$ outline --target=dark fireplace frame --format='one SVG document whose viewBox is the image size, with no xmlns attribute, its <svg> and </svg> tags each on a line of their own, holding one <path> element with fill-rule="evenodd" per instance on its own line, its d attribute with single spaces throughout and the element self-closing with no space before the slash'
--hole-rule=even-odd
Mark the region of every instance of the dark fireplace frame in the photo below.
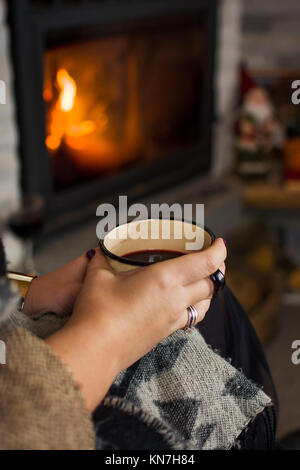
<svg viewBox="0 0 300 470">
<path fill-rule="evenodd" d="M 163 188 L 171 186 L 197 173 L 202 174 L 209 171 L 211 166 L 212 144 L 212 131 L 214 116 L 214 68 L 216 33 L 217 0 L 102 0 L 98 2 L 86 0 L 76 0 L 72 2 L 63 0 L 8 0 L 8 18 L 11 34 L 11 45 L 14 67 L 14 74 L 19 132 L 19 149 L 21 157 L 21 181 L 24 194 L 35 192 L 44 195 L 47 205 L 47 216 L 51 219 L 84 206 L 92 208 L 95 215 L 95 205 L 106 199 L 114 200 L 117 195 L 126 193 L 131 201 Z M 167 156 L 154 162 L 136 166 L 99 180 L 91 181 L 55 194 L 52 188 L 49 155 L 45 146 L 45 109 L 42 96 L 43 90 L 43 53 L 47 35 L 53 31 L 100 27 L 106 31 L 112 27 L 125 25 L 134 28 L 139 21 L 183 13 L 198 15 L 201 19 L 205 14 L 205 38 L 208 45 L 205 60 L 206 67 L 202 90 L 203 106 L 201 110 L 202 138 L 197 148 L 182 152 L 175 157 Z M 170 171 L 170 160 L 172 164 Z"/>
</svg>

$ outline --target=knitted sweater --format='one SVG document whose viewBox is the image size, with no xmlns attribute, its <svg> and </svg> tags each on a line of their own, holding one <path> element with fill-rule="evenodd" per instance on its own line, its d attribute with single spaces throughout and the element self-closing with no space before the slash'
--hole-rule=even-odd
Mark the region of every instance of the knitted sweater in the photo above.
<svg viewBox="0 0 300 470">
<path fill-rule="evenodd" d="M 91 416 L 87 409 L 79 389 L 72 376 L 71 372 L 47 346 L 45 342 L 29 330 L 35 331 L 33 321 L 26 325 L 26 317 L 20 313 L 16 314 L 19 295 L 6 280 L 6 267 L 3 247 L 0 238 L 0 449 L 93 449 L 95 445 L 95 436 Z M 52 322 L 47 321 L 49 331 Z M 25 323 L 22 325 L 23 318 Z"/>
<path fill-rule="evenodd" d="M 6 343 L 6 365 L 0 365 L 0 449 L 93 449 L 95 440 L 92 421 L 78 387 L 73 379 L 70 371 L 51 351 L 42 340 L 22 328 L 8 327 L 0 330 L 0 339 Z"/>
</svg>

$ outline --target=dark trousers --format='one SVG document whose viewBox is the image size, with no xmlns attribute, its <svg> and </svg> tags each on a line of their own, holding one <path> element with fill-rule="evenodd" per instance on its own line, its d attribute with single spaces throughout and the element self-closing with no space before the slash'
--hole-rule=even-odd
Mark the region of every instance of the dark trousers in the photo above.
<svg viewBox="0 0 300 470">
<path fill-rule="evenodd" d="M 249 319 L 246 313 L 232 293 L 229 288 L 225 287 L 225 289 L 212 299 L 210 308 L 204 320 L 197 327 L 202 334 L 208 344 L 214 349 L 223 357 L 229 360 L 234 367 L 242 371 L 246 377 L 254 382 L 264 390 L 266 394 L 272 398 L 273 406 L 266 408 L 247 428 L 240 437 L 241 448 L 252 449 L 260 449 L 273 448 L 275 444 L 276 424 L 277 419 L 278 405 L 276 392 L 269 367 L 261 345 Z"/>
</svg>

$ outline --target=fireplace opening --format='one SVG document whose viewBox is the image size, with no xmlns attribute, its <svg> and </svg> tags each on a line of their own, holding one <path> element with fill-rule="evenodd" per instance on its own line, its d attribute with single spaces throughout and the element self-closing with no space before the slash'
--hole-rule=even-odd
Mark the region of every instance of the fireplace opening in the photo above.
<svg viewBox="0 0 300 470">
<path fill-rule="evenodd" d="M 125 168 L 158 159 L 182 149 L 188 149 L 196 145 L 201 138 L 200 113 L 201 106 L 204 47 L 203 27 L 192 20 L 161 23 L 155 27 L 145 26 L 137 31 L 63 44 L 48 47 L 44 56 L 44 81 L 43 96 L 45 103 L 45 144 L 50 156 L 54 187 L 56 191 L 113 173 Z"/>
<path fill-rule="evenodd" d="M 94 214 L 96 206 L 103 200 L 113 201 L 121 194 L 127 194 L 129 200 L 140 200 L 197 175 L 208 173 L 212 165 L 211 147 L 214 112 L 214 65 L 216 34 L 217 0 L 211 0 L 103 0 L 21 0 L 9 0 L 8 7 L 19 131 L 19 150 L 21 161 L 21 181 L 24 194 L 35 193 L 42 195 L 46 202 L 47 220 L 61 223 Z"/>
</svg>

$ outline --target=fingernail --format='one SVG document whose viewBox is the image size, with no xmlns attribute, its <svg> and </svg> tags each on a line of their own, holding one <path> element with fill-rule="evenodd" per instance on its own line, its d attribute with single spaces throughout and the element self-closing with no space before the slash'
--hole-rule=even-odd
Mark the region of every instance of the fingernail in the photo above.
<svg viewBox="0 0 300 470">
<path fill-rule="evenodd" d="M 90 250 L 86 252 L 86 255 L 89 260 L 91 260 L 94 256 L 96 253 L 95 249 L 90 249 Z"/>
<path fill-rule="evenodd" d="M 224 238 L 223 241 L 226 247 L 227 243 L 227 242 Z"/>
</svg>

